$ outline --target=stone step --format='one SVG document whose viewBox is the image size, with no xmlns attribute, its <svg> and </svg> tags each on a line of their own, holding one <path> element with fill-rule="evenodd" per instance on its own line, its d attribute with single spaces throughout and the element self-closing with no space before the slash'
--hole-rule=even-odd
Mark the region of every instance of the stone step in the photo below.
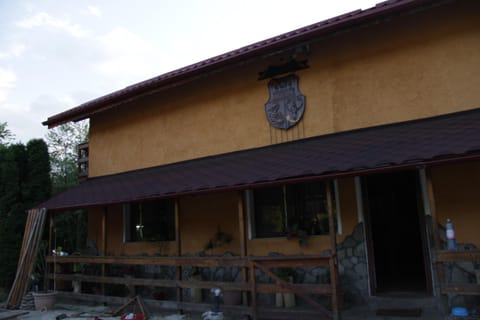
<svg viewBox="0 0 480 320">
<path fill-rule="evenodd" d="M 435 299 L 432 297 L 370 297 L 368 303 L 362 307 L 354 307 L 344 313 L 343 320 L 358 319 L 394 320 L 413 319 L 426 319 L 430 320 L 443 319 L 442 312 L 437 307 Z M 415 311 L 415 308 L 419 310 L 419 316 L 410 315 L 407 319 L 406 311 Z M 397 311 L 390 314 L 386 311 Z M 380 311 L 384 311 L 383 315 Z M 396 316 L 393 314 L 399 314 Z"/>
</svg>

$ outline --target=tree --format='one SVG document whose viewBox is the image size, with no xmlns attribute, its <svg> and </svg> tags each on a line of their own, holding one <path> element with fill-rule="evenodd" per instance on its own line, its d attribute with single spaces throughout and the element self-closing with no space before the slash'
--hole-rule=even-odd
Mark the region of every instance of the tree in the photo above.
<svg viewBox="0 0 480 320">
<path fill-rule="evenodd" d="M 49 131 L 46 138 L 50 152 L 50 160 L 52 167 L 52 193 L 56 194 L 74 186 L 78 184 L 78 169 L 77 165 L 78 155 L 78 145 L 88 140 L 88 133 L 89 127 L 87 122 L 79 122 L 75 123 L 68 123 L 57 127 Z M 70 252 L 78 251 L 85 246 L 86 238 L 86 232 L 87 228 L 86 221 L 86 210 L 76 210 L 56 214 L 55 219 L 56 228 L 55 235 L 57 246 L 61 246 L 63 250 Z"/>
<path fill-rule="evenodd" d="M 14 136 L 11 132 L 7 127 L 7 122 L 3 122 L 5 123 L 0 123 L 0 145 L 6 145 L 10 143 L 14 138 Z"/>
<path fill-rule="evenodd" d="M 43 140 L 31 140 L 26 147 L 22 144 L 4 145 L 0 150 L 0 222 L 0 242 L 1 246 L 0 255 L 0 287 L 8 288 L 14 279 L 26 221 L 26 211 L 49 197 L 51 188 L 49 156 L 46 144 Z"/>
<path fill-rule="evenodd" d="M 41 139 L 29 140 L 26 147 L 27 157 L 27 178 L 25 183 L 23 192 L 26 206 L 30 208 L 49 198 L 51 196 L 52 184 L 50 176 L 51 167 L 50 164 L 50 160 L 47 143 Z"/>
<path fill-rule="evenodd" d="M 78 174 L 77 162 L 78 154 L 77 146 L 82 143 L 88 140 L 88 134 L 89 126 L 87 122 L 81 121 L 83 122 L 69 123 L 53 128 L 47 133 L 46 138 L 50 154 L 50 161 L 52 168 L 52 189 L 54 195 L 69 188 L 77 184 Z"/>
</svg>

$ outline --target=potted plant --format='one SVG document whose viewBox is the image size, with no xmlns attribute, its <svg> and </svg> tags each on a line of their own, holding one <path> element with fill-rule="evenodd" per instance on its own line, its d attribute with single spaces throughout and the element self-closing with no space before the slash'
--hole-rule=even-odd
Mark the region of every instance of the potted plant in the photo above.
<svg viewBox="0 0 480 320">
<path fill-rule="evenodd" d="M 216 231 L 213 235 L 208 241 L 206 245 L 204 246 L 204 250 L 206 251 L 221 247 L 232 242 L 233 238 L 232 235 L 225 232 L 220 229 L 220 226 L 218 226 Z"/>
</svg>

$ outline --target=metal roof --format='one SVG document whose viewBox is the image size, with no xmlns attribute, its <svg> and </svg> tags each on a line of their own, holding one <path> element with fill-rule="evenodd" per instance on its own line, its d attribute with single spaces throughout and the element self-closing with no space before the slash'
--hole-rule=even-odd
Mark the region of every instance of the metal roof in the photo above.
<svg viewBox="0 0 480 320">
<path fill-rule="evenodd" d="M 469 159 L 480 159 L 480 108 L 472 110 L 423 119 L 332 134 L 249 150 L 224 154 L 112 175 L 91 178 L 71 189 L 50 199 L 37 207 L 45 207 L 50 210 L 60 210 L 112 204 L 162 197 L 177 197 L 182 195 L 250 188 L 265 185 L 303 181 L 316 179 L 365 174 L 373 171 L 429 165 L 436 163 Z"/>
<path fill-rule="evenodd" d="M 446 1 L 432 0 L 389 0 L 378 4 L 374 7 L 363 10 L 358 10 L 329 19 L 262 41 L 244 47 L 161 75 L 114 92 L 90 101 L 76 107 L 50 117 L 42 123 L 50 128 L 72 121 L 78 121 L 88 118 L 94 114 L 110 109 L 146 95 L 168 89 L 193 80 L 212 72 L 253 58 L 287 49 L 300 44 L 304 44 L 316 38 L 358 26 L 403 12 L 408 12 L 413 9 L 418 10 L 421 6 L 432 5 L 438 5 Z"/>
</svg>

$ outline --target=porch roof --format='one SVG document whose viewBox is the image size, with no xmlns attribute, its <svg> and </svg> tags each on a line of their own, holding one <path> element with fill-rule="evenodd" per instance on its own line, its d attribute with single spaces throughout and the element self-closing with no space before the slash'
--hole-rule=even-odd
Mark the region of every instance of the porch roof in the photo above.
<svg viewBox="0 0 480 320">
<path fill-rule="evenodd" d="M 480 108 L 429 118 L 326 135 L 259 148 L 218 155 L 112 175 L 89 178 L 79 185 L 60 194 L 37 206 L 53 210 L 61 210 L 130 202 L 138 200 L 249 188 L 282 183 L 289 183 L 317 179 L 366 174 L 373 171 L 390 170 L 468 159 L 480 159 Z"/>
</svg>

